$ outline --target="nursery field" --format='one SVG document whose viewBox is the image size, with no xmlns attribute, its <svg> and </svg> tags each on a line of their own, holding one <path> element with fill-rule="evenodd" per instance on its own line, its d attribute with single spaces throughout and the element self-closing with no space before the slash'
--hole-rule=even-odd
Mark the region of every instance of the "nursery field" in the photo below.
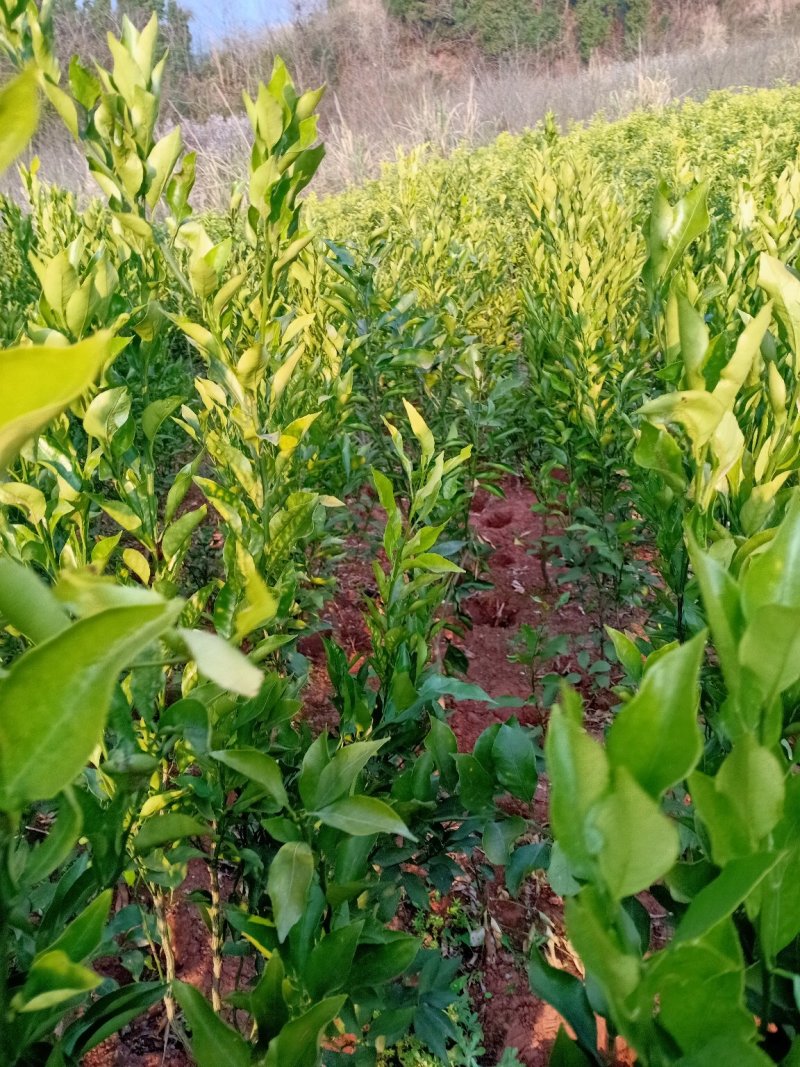
<svg viewBox="0 0 800 1067">
<path fill-rule="evenodd" d="M 381 180 L 324 201 L 314 197 L 319 89 L 301 91 L 280 61 L 246 108 L 252 129 L 251 167 L 220 216 L 192 211 L 195 158 L 169 123 L 156 21 L 109 40 L 111 69 L 55 62 L 46 3 L 0 0 L 0 48 L 12 74 L 0 90 L 0 170 L 19 165 L 23 195 L 0 203 L 0 1046 L 7 1067 L 426 1067 L 800 1065 L 800 622 L 800 88 L 741 92 L 563 132 L 551 119 L 530 133 L 441 159 L 422 148 L 387 168 Z M 45 104 L 74 137 L 98 186 L 90 203 L 40 181 L 36 159 L 20 165 Z"/>
</svg>

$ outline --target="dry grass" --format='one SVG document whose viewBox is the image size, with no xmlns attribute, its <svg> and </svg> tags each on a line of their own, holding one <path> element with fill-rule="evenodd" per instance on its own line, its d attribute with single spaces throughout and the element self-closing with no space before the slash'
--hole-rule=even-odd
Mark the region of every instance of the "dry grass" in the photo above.
<svg viewBox="0 0 800 1067">
<path fill-rule="evenodd" d="M 600 112 L 615 118 L 641 108 L 658 108 L 681 98 L 702 99 L 717 88 L 768 87 L 797 81 L 800 70 L 800 41 L 788 16 L 799 0 L 727 0 L 757 33 L 733 32 L 715 7 L 675 0 L 676 15 L 693 45 L 669 52 L 644 52 L 629 62 L 595 60 L 586 68 L 572 58 L 546 67 L 534 56 L 523 54 L 492 63 L 450 49 L 433 52 L 401 40 L 377 0 L 351 0 L 325 17 L 322 34 L 319 21 L 307 19 L 300 29 L 284 28 L 265 39 L 230 42 L 210 59 L 204 78 L 181 80 L 180 91 L 170 95 L 164 121 L 181 123 L 188 148 L 198 149 L 197 207 L 223 207 L 231 185 L 245 175 L 250 131 L 238 105 L 242 85 L 252 90 L 267 75 L 272 53 L 281 52 L 303 85 L 317 84 L 328 76 L 329 86 L 321 128 L 329 152 L 315 187 L 321 193 L 333 192 L 378 175 L 381 164 L 413 146 L 427 143 L 444 155 L 459 145 L 479 145 L 505 130 L 515 132 L 537 125 L 551 110 L 562 126 L 587 120 Z M 45 178 L 80 192 L 94 191 L 78 153 L 54 123 L 39 138 Z M 207 119 L 185 117 L 180 99 L 192 99 L 192 113 L 209 114 Z"/>
</svg>

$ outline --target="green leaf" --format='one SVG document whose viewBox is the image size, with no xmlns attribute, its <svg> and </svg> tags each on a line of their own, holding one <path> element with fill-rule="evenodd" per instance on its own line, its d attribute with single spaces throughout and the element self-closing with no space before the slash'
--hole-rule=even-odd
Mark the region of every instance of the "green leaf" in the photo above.
<svg viewBox="0 0 800 1067">
<path fill-rule="evenodd" d="M 774 831 L 770 840 L 771 845 L 779 855 L 778 863 L 771 869 L 760 891 L 761 907 L 759 918 L 759 933 L 762 950 L 770 961 L 800 933 L 800 829 L 800 780 L 792 774 L 787 780 L 783 818 Z"/>
<path fill-rule="evenodd" d="M 237 1031 L 226 1025 L 212 1009 L 201 993 L 192 986 L 176 980 L 172 985 L 173 993 L 191 1030 L 191 1040 L 192 1054 L 198 1067 L 249 1067 L 251 1060 L 249 1046 Z"/>
<path fill-rule="evenodd" d="M 782 262 L 762 252 L 759 261 L 759 274 L 758 283 L 766 292 L 772 301 L 777 315 L 785 327 L 792 350 L 796 357 L 800 355 L 800 280 Z"/>
<path fill-rule="evenodd" d="M 454 757 L 457 752 L 457 739 L 451 728 L 431 714 L 429 718 L 430 730 L 424 741 L 425 748 L 433 755 L 435 763 L 444 785 L 451 793 L 457 782 L 457 775 Z"/>
<path fill-rule="evenodd" d="M 391 940 L 381 944 L 371 945 L 364 945 L 359 948 L 351 974 L 353 987 L 359 989 L 369 986 L 378 986 L 397 977 L 405 972 L 417 956 L 420 945 L 419 940 L 406 934 L 399 933 L 394 935 Z"/>
<path fill-rule="evenodd" d="M 526 701 L 513 697 L 493 698 L 479 686 L 459 679 L 436 673 L 426 674 L 418 692 L 417 699 L 408 707 L 404 709 L 404 718 L 408 718 L 419 709 L 430 705 L 431 701 L 439 702 L 441 697 L 446 695 L 458 700 L 473 700 L 482 702 L 493 707 L 522 707 Z"/>
<path fill-rule="evenodd" d="M 714 643 L 726 684 L 731 693 L 738 692 L 740 677 L 738 647 L 744 625 L 739 589 L 729 570 L 707 552 L 701 550 L 691 533 L 688 538 L 689 553 L 702 594 L 703 602 Z"/>
<path fill-rule="evenodd" d="M 205 520 L 208 508 L 204 505 L 197 509 L 186 512 L 165 528 L 162 538 L 162 551 L 167 562 L 172 566 L 181 556 L 187 547 L 194 532 Z"/>
<path fill-rule="evenodd" d="M 60 1042 L 66 1055 L 77 1059 L 81 1058 L 111 1035 L 118 1033 L 129 1023 L 163 998 L 166 989 L 160 982 L 137 982 L 115 990 L 101 997 L 67 1028 Z"/>
<path fill-rule="evenodd" d="M 732 1044 L 757 1041 L 757 1032 L 754 1017 L 744 1003 L 745 979 L 744 966 L 738 936 L 732 923 L 728 921 L 719 925 L 702 940 L 671 945 L 668 951 L 655 953 L 646 963 L 644 977 L 629 1008 L 634 1017 L 650 1019 L 657 1010 L 659 1023 L 683 1049 L 692 1050 L 704 1047 L 714 1034 L 725 1034 Z M 720 1060 L 724 1064 L 745 1062 L 737 1056 L 732 1061 Z M 714 1062 L 700 1058 L 700 1063 Z"/>
<path fill-rule="evenodd" d="M 458 1040 L 458 1034 L 452 1021 L 446 1011 L 432 1003 L 422 1000 L 415 1011 L 413 1021 L 413 1031 L 416 1038 L 422 1045 L 433 1053 L 436 1063 L 446 1063 L 450 1058 L 448 1054 L 448 1043 Z"/>
<path fill-rule="evenodd" d="M 627 674 L 637 682 L 641 680 L 644 669 L 644 662 L 642 654 L 634 641 L 622 632 L 606 625 L 605 630 L 613 644 L 617 658 Z"/>
<path fill-rule="evenodd" d="M 68 787 L 60 794 L 58 816 L 49 831 L 45 840 L 31 851 L 26 861 L 22 877 L 23 883 L 32 887 L 36 885 L 64 862 L 75 847 L 83 824 L 82 811 L 72 790 Z"/>
<path fill-rule="evenodd" d="M 69 71 L 69 79 L 70 87 L 75 98 L 87 111 L 92 109 L 101 91 L 101 86 L 99 80 L 91 74 L 91 72 L 82 66 L 77 56 L 73 56 L 70 62 Z"/>
<path fill-rule="evenodd" d="M 593 982 L 599 985 L 618 1023 L 623 1004 L 639 985 L 641 977 L 641 962 L 638 956 L 632 953 L 629 945 L 624 945 L 616 928 L 610 923 L 607 902 L 601 900 L 597 891 L 590 887 L 582 890 L 578 895 L 567 898 L 565 905 L 566 924 L 570 940 L 579 954 L 587 974 L 591 974 Z"/>
<path fill-rule="evenodd" d="M 539 950 L 534 947 L 528 966 L 528 975 L 531 988 L 533 992 L 555 1008 L 571 1026 L 577 1037 L 580 1044 L 594 1059 L 597 1046 L 597 1030 L 595 1016 L 588 999 L 585 987 L 579 979 L 565 971 L 553 967 L 544 960 Z"/>
<path fill-rule="evenodd" d="M 772 751 L 759 745 L 751 735 L 745 735 L 735 746 L 723 763 L 714 780 L 716 791 L 728 798 L 742 826 L 746 828 L 754 847 L 770 834 L 782 817 L 786 792 L 784 771 L 779 761 Z"/>
<path fill-rule="evenodd" d="M 490 776 L 494 775 L 493 749 L 494 743 L 499 733 L 502 723 L 494 722 L 483 730 L 476 740 L 473 749 L 472 754 Z"/>
<path fill-rule="evenodd" d="M 710 221 L 707 204 L 708 187 L 706 183 L 699 184 L 673 206 L 669 201 L 669 189 L 663 182 L 657 190 L 651 215 L 648 236 L 649 259 L 645 269 L 651 285 L 658 286 L 665 280 L 677 265 L 690 244 L 708 228 Z"/>
<path fill-rule="evenodd" d="M 707 885 L 717 873 L 717 869 L 710 859 L 702 859 L 691 862 L 678 862 L 666 875 L 664 881 L 673 899 L 680 903 L 689 903 L 703 887 Z"/>
<path fill-rule="evenodd" d="M 794 489 L 785 517 L 774 538 L 760 554 L 753 556 L 742 581 L 742 599 L 745 615 L 748 619 L 752 619 L 759 608 L 769 605 L 779 605 L 796 610 L 800 609 L 800 491 Z"/>
<path fill-rule="evenodd" d="M 190 836 L 201 836 L 209 834 L 211 830 L 207 824 L 187 814 L 170 812 L 152 816 L 144 822 L 134 839 L 135 850 L 140 854 L 145 854 L 156 848 Z"/>
<path fill-rule="evenodd" d="M 777 862 L 778 857 L 773 854 L 758 854 L 730 861 L 711 883 L 702 889 L 692 901 L 678 926 L 674 938 L 676 944 L 700 939 L 726 919 L 743 903 Z"/>
<path fill-rule="evenodd" d="M 711 843 L 711 856 L 717 866 L 723 866 L 734 858 L 746 856 L 754 850 L 747 825 L 737 817 L 736 810 L 729 796 L 718 791 L 714 779 L 696 771 L 688 780 L 688 787 L 695 809 L 695 817 L 706 827 Z"/>
<path fill-rule="evenodd" d="M 458 796 L 467 811 L 477 813 L 485 811 L 492 807 L 495 790 L 493 779 L 478 759 L 473 754 L 456 754 L 454 758 L 458 773 Z"/>
<path fill-rule="evenodd" d="M 316 1067 L 321 1040 L 325 1029 L 341 1010 L 346 1000 L 346 996 L 337 996 L 321 1001 L 303 1015 L 285 1025 L 278 1036 L 270 1045 L 265 1067 Z M 197 1067 L 206 1067 L 203 1063 Z"/>
<path fill-rule="evenodd" d="M 0 562 L 0 612 L 5 620 L 35 643 L 41 643 L 68 628 L 70 622 L 69 616 L 52 591 L 31 569 L 7 557 L 1 557 Z"/>
<path fill-rule="evenodd" d="M 433 574 L 463 573 L 463 569 L 456 564 L 437 553 L 425 552 L 415 556 L 411 557 L 404 562 L 404 570 L 416 569 Z"/>
<path fill-rule="evenodd" d="M 676 824 L 665 816 L 656 802 L 642 790 L 631 774 L 623 766 L 614 770 L 612 791 L 591 810 L 589 817 L 590 832 L 596 833 L 597 861 L 601 875 L 609 891 L 616 900 L 641 892 L 663 876 L 674 865 L 679 853 L 679 838 Z"/>
<path fill-rule="evenodd" d="M 22 445 L 90 387 L 106 364 L 111 362 L 127 344 L 126 340 L 115 339 L 110 332 L 106 331 L 70 347 L 31 346 L 0 351 L 0 375 L 4 384 L 0 396 L 0 471 L 11 462 Z"/>
<path fill-rule="evenodd" d="M 392 484 L 388 478 L 380 471 L 373 469 L 372 473 L 373 479 L 381 505 L 390 518 L 397 511 Z"/>
<path fill-rule="evenodd" d="M 398 834 L 412 840 L 416 840 L 405 824 L 388 804 L 376 798 L 358 795 L 340 800 L 312 814 L 326 824 L 354 836 L 367 836 L 379 833 Z"/>
<path fill-rule="evenodd" d="M 551 845 L 543 843 L 521 845 L 511 853 L 505 869 L 505 880 L 507 888 L 512 897 L 517 897 L 523 881 L 533 870 L 543 870 L 549 868 L 551 853 Z"/>
<path fill-rule="evenodd" d="M 83 426 L 86 433 L 104 443 L 108 443 L 125 423 L 130 415 L 131 405 L 131 397 L 125 385 L 99 392 L 89 405 L 83 419 Z"/>
<path fill-rule="evenodd" d="M 795 939 L 800 931 L 800 846 L 795 845 L 780 855 L 779 861 L 769 872 L 761 891 L 761 904 L 759 918 L 759 937 L 762 950 L 770 962 Z"/>
<path fill-rule="evenodd" d="M 267 886 L 267 891 L 271 899 L 279 941 L 283 942 L 290 931 L 300 919 L 305 909 L 314 874 L 314 855 L 306 842 L 289 842 L 281 847 L 270 865 Z"/>
<path fill-rule="evenodd" d="M 314 799 L 314 806 L 320 809 L 328 806 L 349 792 L 359 774 L 373 757 L 387 743 L 385 739 L 380 741 L 358 742 L 347 745 L 336 752 L 329 763 L 321 770 Z"/>
<path fill-rule="evenodd" d="M 159 732 L 165 736 L 178 736 L 192 748 L 196 754 L 207 753 L 210 742 L 210 726 L 208 709 L 198 700 L 186 698 L 169 705 L 159 716 Z"/>
<path fill-rule="evenodd" d="M 317 1000 L 341 989 L 348 980 L 356 950 L 365 922 L 361 920 L 340 928 L 325 936 L 313 949 L 304 969 L 303 977 L 312 999 Z"/>
<path fill-rule="evenodd" d="M 74 962 L 63 951 L 52 951 L 37 956 L 31 965 L 23 987 L 12 999 L 12 1007 L 21 1014 L 46 1010 L 89 992 L 101 983 L 101 977 L 93 971 Z"/>
<path fill-rule="evenodd" d="M 772 1067 L 774 1060 L 754 1044 L 756 1036 L 752 1036 L 748 1041 L 737 1035 L 723 1034 L 713 1038 L 698 1048 L 693 1048 L 689 1054 L 681 1058 L 681 1067 L 706 1067 L 710 1064 L 734 1064 L 738 1067 Z M 790 1067 L 788 1059 L 781 1060 L 785 1067 Z"/>
<path fill-rule="evenodd" d="M 498 866 L 504 866 L 508 861 L 510 850 L 514 843 L 525 831 L 527 825 L 525 820 L 515 815 L 505 819 L 488 822 L 484 830 L 481 846 L 489 863 Z"/>
<path fill-rule="evenodd" d="M 289 800 L 284 785 L 280 766 L 274 758 L 254 748 L 240 748 L 214 751 L 210 753 L 212 757 L 253 782 L 267 792 L 272 799 L 282 807 L 289 806 Z"/>
<path fill-rule="evenodd" d="M 550 801 L 550 817 L 554 836 L 569 860 L 576 877 L 590 877 L 595 868 L 595 850 L 592 846 L 587 818 L 590 811 L 605 793 L 609 783 L 609 771 L 607 758 L 603 748 L 586 734 L 570 712 L 557 706 L 552 710 L 546 745 L 546 761 L 551 784 Z"/>
<path fill-rule="evenodd" d="M 282 960 L 278 952 L 273 952 L 266 965 L 260 979 L 250 995 L 250 1005 L 252 1014 L 258 1028 L 258 1047 L 266 1046 L 270 1039 L 277 1035 L 289 1017 L 289 1010 L 283 995 L 283 986 L 285 973 Z"/>
<path fill-rule="evenodd" d="M 422 416 L 412 404 L 403 398 L 403 403 L 412 431 L 420 444 L 423 464 L 432 457 L 435 447 L 433 435 Z"/>
<path fill-rule="evenodd" d="M 180 396 L 169 396 L 152 402 L 145 407 L 141 417 L 142 430 L 147 440 L 152 444 L 162 424 L 181 404 L 184 399 Z"/>
<path fill-rule="evenodd" d="M 493 765 L 497 779 L 515 798 L 530 802 L 536 790 L 538 780 L 535 745 L 528 731 L 522 727 L 503 724 L 497 734 L 492 747 Z"/>
<path fill-rule="evenodd" d="M 550 1067 L 589 1067 L 593 1063 L 597 1063 L 596 1056 L 589 1059 L 576 1042 L 572 1040 L 563 1026 L 559 1026 L 559 1029 L 551 1049 L 549 1061 Z"/>
<path fill-rule="evenodd" d="M 645 791 L 655 798 L 686 777 L 694 768 L 702 752 L 702 739 L 697 719 L 699 701 L 698 678 L 705 645 L 705 634 L 701 633 L 685 644 L 660 657 L 645 673 L 638 693 L 624 706 L 611 726 L 607 741 L 607 753 L 613 765 L 626 768 Z"/>
<path fill-rule="evenodd" d="M 173 623 L 181 604 L 156 603 L 142 606 L 109 609 L 80 621 L 21 656 L 0 684 L 0 810 L 18 810 L 32 801 L 52 797 L 73 781 L 83 768 L 101 738 L 117 676 L 132 659 Z"/>
<path fill-rule="evenodd" d="M 36 75 L 33 68 L 28 68 L 0 89 L 0 174 L 2 174 L 25 148 L 32 137 L 38 125 L 40 110 Z"/>
<path fill-rule="evenodd" d="M 112 901 L 113 891 L 109 889 L 100 894 L 83 912 L 72 921 L 55 941 L 48 946 L 48 952 L 62 952 L 75 963 L 81 963 L 91 955 L 101 942 L 105 925 L 107 921 Z"/>
<path fill-rule="evenodd" d="M 298 786 L 301 799 L 306 809 L 311 810 L 316 806 L 316 797 L 320 776 L 324 767 L 330 762 L 327 733 L 322 732 L 307 750 L 304 756 L 298 782 Z"/>
<path fill-rule="evenodd" d="M 678 319 L 681 355 L 684 365 L 686 382 L 690 388 L 705 389 L 705 380 L 702 372 L 709 348 L 709 331 L 703 315 L 691 303 L 684 292 L 678 290 L 677 297 Z"/>
</svg>

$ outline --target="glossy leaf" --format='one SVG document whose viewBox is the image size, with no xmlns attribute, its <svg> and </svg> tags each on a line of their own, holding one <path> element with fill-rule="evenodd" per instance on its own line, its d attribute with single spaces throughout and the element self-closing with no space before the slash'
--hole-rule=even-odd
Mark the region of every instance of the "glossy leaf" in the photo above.
<svg viewBox="0 0 800 1067">
<path fill-rule="evenodd" d="M 172 624 L 181 605 L 155 604 L 138 607 L 113 608 L 80 621 L 25 654 L 15 662 L 7 677 L 0 681 L 0 808 L 15 811 L 33 800 L 50 798 L 73 781 L 86 763 L 100 740 L 119 671 Z"/>
<path fill-rule="evenodd" d="M 5 85 L 0 90 L 0 175 L 21 154 L 33 136 L 39 121 L 39 101 L 36 76 L 33 69 L 27 69 Z"/>
<path fill-rule="evenodd" d="M 532 800 L 538 781 L 535 746 L 529 733 L 522 727 L 503 724 L 497 734 L 492 747 L 493 766 L 498 780 L 513 796 L 528 802 Z"/>
<path fill-rule="evenodd" d="M 412 840 L 417 840 L 407 827 L 388 804 L 374 797 L 362 796 L 353 796 L 338 801 L 312 814 L 327 825 L 356 836 L 362 836 L 382 833 L 402 835 Z"/>
<path fill-rule="evenodd" d="M 338 750 L 327 765 L 321 769 L 314 800 L 315 807 L 323 808 L 340 798 L 350 790 L 358 776 L 372 758 L 386 744 L 386 740 L 352 743 Z"/>
<path fill-rule="evenodd" d="M 69 627 L 69 616 L 52 592 L 36 575 L 33 570 L 4 556 L 0 561 L 0 612 L 3 618 L 36 644 L 56 635 Z"/>
<path fill-rule="evenodd" d="M 249 1067 L 251 1060 L 250 1052 L 247 1044 L 238 1032 L 229 1027 L 213 1010 L 210 1005 L 199 991 L 187 983 L 177 981 L 172 984 L 173 993 L 191 1031 L 191 1049 L 197 1067 Z"/>
<path fill-rule="evenodd" d="M 113 338 L 109 332 L 103 332 L 68 348 L 37 346 L 11 349 L 0 352 L 0 372 L 3 382 L 3 389 L 0 395 L 0 471 L 10 463 L 26 440 L 34 436 L 53 418 L 88 389 L 103 368 L 125 347 L 126 341 Z"/>
<path fill-rule="evenodd" d="M 39 955 L 33 961 L 22 988 L 12 999 L 12 1008 L 21 1013 L 27 1013 L 43 1011 L 72 1000 L 95 989 L 101 982 L 100 976 L 88 968 L 74 962 L 64 952 L 56 950 Z"/>
<path fill-rule="evenodd" d="M 588 876 L 594 868 L 595 853 L 587 820 L 590 811 L 605 793 L 609 784 L 609 771 L 607 758 L 601 746 L 587 736 L 570 712 L 557 707 L 552 711 L 545 752 L 551 784 L 550 813 L 554 836 L 569 859 L 577 876 Z"/>
<path fill-rule="evenodd" d="M 769 854 L 757 854 L 727 863 L 721 873 L 694 898 L 675 932 L 675 943 L 699 939 L 715 928 L 718 924 L 729 918 L 759 884 L 777 861 L 777 857 Z"/>
<path fill-rule="evenodd" d="M 75 963 L 83 962 L 91 955 L 101 942 L 112 901 L 112 890 L 105 890 L 76 918 L 71 922 L 55 941 L 48 946 L 48 952 L 62 952 Z"/>
<path fill-rule="evenodd" d="M 253 748 L 240 748 L 214 751 L 210 753 L 212 757 L 248 779 L 264 790 L 277 803 L 282 807 L 288 806 L 289 800 L 283 782 L 280 766 L 274 758 Z"/>
<path fill-rule="evenodd" d="M 705 634 L 699 634 L 690 641 L 659 658 L 645 673 L 638 691 L 617 716 L 609 732 L 607 744 L 608 755 L 613 764 L 627 769 L 647 793 L 656 798 L 691 773 L 702 752 L 702 740 L 697 720 L 699 700 L 698 679 L 705 643 Z"/>
<path fill-rule="evenodd" d="M 291 842 L 282 845 L 269 867 L 267 890 L 271 899 L 279 941 L 283 942 L 290 931 L 300 919 L 305 909 L 314 874 L 314 856 L 306 842 Z"/>
<path fill-rule="evenodd" d="M 144 854 L 157 847 L 161 847 L 186 837 L 207 835 L 210 831 L 209 826 L 196 818 L 186 814 L 169 812 L 164 814 L 153 816 L 145 821 L 134 838 L 134 845 L 138 853 Z"/>
<path fill-rule="evenodd" d="M 345 1003 L 346 996 L 338 996 L 325 999 L 315 1005 L 306 1013 L 286 1024 L 277 1038 L 270 1045 L 265 1063 L 269 1067 L 316 1067 L 321 1039 L 326 1028 L 339 1012 Z"/>
<path fill-rule="evenodd" d="M 612 788 L 607 796 L 600 800 L 589 816 L 590 831 L 600 835 L 597 859 L 601 876 L 610 893 L 618 900 L 639 893 L 661 878 L 672 866 L 679 855 L 679 838 L 676 825 L 661 812 L 659 805 L 644 792 L 626 768 L 620 767 L 614 771 Z"/>
</svg>

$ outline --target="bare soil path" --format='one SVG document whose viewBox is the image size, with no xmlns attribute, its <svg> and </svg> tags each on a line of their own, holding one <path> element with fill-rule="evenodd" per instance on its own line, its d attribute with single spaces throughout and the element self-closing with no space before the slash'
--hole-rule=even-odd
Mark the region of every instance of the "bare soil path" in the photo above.
<svg viewBox="0 0 800 1067">
<path fill-rule="evenodd" d="M 556 570 L 540 560 L 535 546 L 542 532 L 542 518 L 532 511 L 536 499 L 527 487 L 514 479 L 504 485 L 504 500 L 479 491 L 473 502 L 470 520 L 473 532 L 486 549 L 484 576 L 492 585 L 471 595 L 462 605 L 472 624 L 457 641 L 469 664 L 467 677 L 493 697 L 510 696 L 530 700 L 529 668 L 508 658 L 521 625 L 538 625 L 546 615 L 548 633 L 570 635 L 570 650 L 547 667 L 563 676 L 576 670 L 575 656 L 597 625 L 589 609 L 573 596 L 565 605 L 557 606 L 561 591 Z M 494 869 L 494 878 L 475 880 L 467 869 L 451 894 L 486 932 L 467 963 L 474 976 L 469 988 L 484 1029 L 487 1067 L 498 1063 L 504 1048 L 516 1048 L 525 1067 L 544 1067 L 562 1020 L 558 1014 L 529 991 L 525 962 L 532 941 L 542 941 L 552 962 L 576 972 L 578 965 L 564 933 L 562 901 L 551 891 L 545 877 L 530 877 L 515 900 L 505 887 L 502 869 Z M 372 584 L 369 547 L 351 538 L 346 558 L 337 569 L 337 593 L 326 609 L 325 618 L 337 640 L 351 656 L 369 650 L 361 605 Z M 162 1013 L 155 1008 L 149 1017 L 136 1022 L 123 1035 L 110 1039 L 86 1058 L 86 1067 L 189 1067 L 188 1058 L 170 1039 L 165 1046 Z M 195 865 L 170 910 L 169 919 L 175 941 L 178 977 L 208 991 L 211 964 L 207 932 L 196 907 L 185 899 L 186 892 L 205 888 L 203 867 Z M 450 722 L 463 752 L 471 749 L 480 733 L 493 722 L 515 715 L 522 723 L 546 729 L 547 709 L 532 702 L 511 710 L 470 701 L 451 702 Z M 300 644 L 310 663 L 310 683 L 304 695 L 306 714 L 316 728 L 335 723 L 321 640 L 312 635 Z M 600 735 L 609 720 L 613 697 L 595 692 L 588 679 L 583 685 L 589 728 Z M 542 780 L 531 806 L 516 806 L 531 820 L 533 840 L 547 829 L 547 782 Z M 628 1051 L 620 1048 L 615 1063 L 633 1063 Z M 232 989 L 234 974 L 226 972 L 224 985 Z"/>
</svg>

